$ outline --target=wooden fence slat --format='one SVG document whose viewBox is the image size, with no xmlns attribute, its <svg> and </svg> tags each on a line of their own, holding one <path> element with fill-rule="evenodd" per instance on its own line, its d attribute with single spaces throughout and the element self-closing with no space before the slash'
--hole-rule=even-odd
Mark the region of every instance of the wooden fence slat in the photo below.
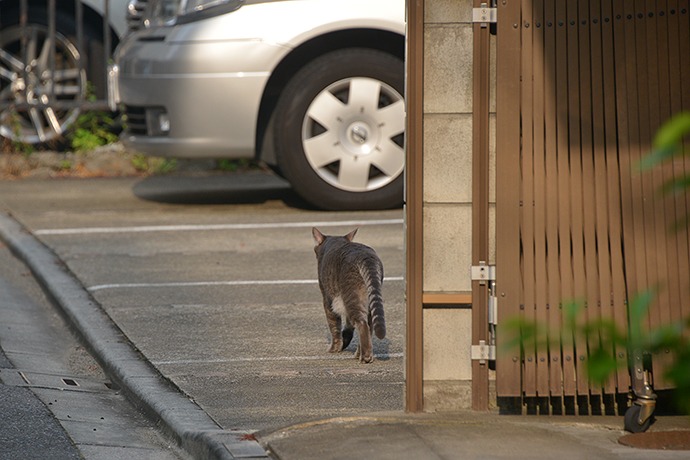
<svg viewBox="0 0 690 460">
<path fill-rule="evenodd" d="M 633 186 L 630 171 L 630 159 L 629 152 L 632 141 L 630 131 L 633 130 L 629 114 L 628 93 L 628 57 L 626 43 L 626 13 L 624 9 L 625 0 L 614 0 L 612 13 L 615 66 L 616 109 L 618 140 L 619 163 L 618 180 L 620 184 L 622 215 L 621 220 L 626 258 L 626 279 L 628 286 L 638 286 L 637 255 L 634 250 L 634 245 L 630 246 L 629 242 L 634 240 L 633 198 L 632 193 Z M 613 143 L 614 141 L 612 132 L 609 137 Z"/>
<path fill-rule="evenodd" d="M 521 73 L 522 79 L 520 109 L 521 107 L 522 133 L 521 162 L 520 170 L 521 174 L 521 220 L 520 229 L 522 252 L 522 291 L 521 308 L 524 319 L 531 322 L 536 321 L 535 286 L 534 233 L 534 204 L 533 129 L 533 75 L 532 71 L 533 45 L 532 31 L 535 29 L 528 24 L 532 17 L 532 0 L 522 0 L 522 24 Z M 536 396 L 537 369 L 536 364 L 537 357 L 534 345 L 528 348 L 526 344 L 524 351 L 523 391 L 526 396 Z"/>
<path fill-rule="evenodd" d="M 574 297 L 570 299 L 579 302 L 586 298 L 586 287 L 583 240 L 584 224 L 584 213 L 582 195 L 583 182 L 581 160 L 581 113 L 580 109 L 581 95 L 579 64 L 579 39 L 578 2 L 568 2 L 567 16 L 568 40 L 568 79 L 569 105 L 568 109 L 569 149 L 570 164 L 569 171 L 571 179 L 570 185 L 571 214 L 570 219 L 570 243 L 572 247 L 572 259 L 574 290 Z M 590 391 L 585 369 L 587 357 L 587 342 L 577 333 L 575 337 L 577 384 L 578 396 L 586 397 Z M 583 315 L 578 315 L 577 321 L 580 325 L 584 320 Z M 582 410 L 587 406 L 584 401 L 580 400 Z"/>
<path fill-rule="evenodd" d="M 690 111 L 690 87 L 687 83 L 690 79 L 690 60 L 686 58 L 690 55 L 690 1 L 686 0 L 679 0 L 677 12 L 686 11 L 676 17 L 679 24 L 678 29 L 679 38 L 677 42 L 680 45 L 679 54 L 680 81 L 683 82 L 680 89 L 680 99 L 682 102 L 682 110 L 686 111 Z M 682 284 L 680 291 L 682 296 L 680 304 L 680 317 L 684 319 L 690 317 L 690 276 L 685 271 L 685 276 L 681 277 Z M 690 155 L 685 155 L 683 160 L 678 162 L 678 169 L 682 171 L 686 175 L 690 174 Z M 690 191 L 686 190 L 685 197 L 685 210 L 680 209 L 679 213 L 684 215 L 679 218 L 684 218 L 690 215 Z M 685 244 L 690 245 L 690 229 L 685 225 L 680 231 L 686 235 Z M 684 147 L 686 152 L 690 151 L 690 141 L 686 141 Z M 687 269 L 688 261 L 686 257 L 683 261 L 683 270 Z"/>
<path fill-rule="evenodd" d="M 544 0 L 534 0 L 531 21 L 533 40 L 533 184 L 535 284 L 535 314 L 538 325 L 537 338 L 539 343 L 546 343 L 549 334 L 545 328 L 548 323 L 547 298 L 548 286 L 546 244 L 545 163 L 545 129 L 544 58 Z M 536 361 L 537 369 L 537 394 L 544 397 L 548 397 L 550 393 L 549 382 L 549 360 L 548 349 L 542 346 L 537 349 Z"/>
<path fill-rule="evenodd" d="M 608 245 L 611 263 L 611 316 L 619 330 L 627 330 L 626 291 L 625 268 L 622 249 L 623 241 L 623 230 L 621 226 L 621 179 L 619 173 L 618 143 L 619 139 L 616 123 L 617 111 L 617 93 L 610 89 L 617 88 L 617 81 L 625 83 L 623 72 L 616 73 L 616 68 L 625 69 L 624 63 L 617 54 L 614 59 L 614 23 L 615 19 L 612 1 L 602 2 L 601 19 L 602 40 L 603 83 L 605 89 L 603 93 L 604 107 L 606 182 L 608 193 L 608 212 L 609 238 Z M 616 380 L 616 390 L 621 393 L 627 393 L 630 383 L 630 375 L 628 368 L 627 347 L 623 346 L 614 350 L 618 365 Z M 627 114 L 623 113 L 621 119 L 621 135 L 620 140 L 622 149 L 627 146 Z M 624 65 L 617 65 L 622 61 Z"/>
<path fill-rule="evenodd" d="M 591 75 L 592 115 L 591 119 L 592 135 L 592 164 L 594 183 L 593 194 L 588 197 L 593 203 L 595 210 L 594 226 L 594 248 L 588 243 L 588 252 L 596 258 L 591 263 L 597 266 L 598 280 L 598 286 L 591 286 L 596 290 L 596 305 L 591 303 L 590 309 L 596 306 L 598 319 L 612 319 L 614 316 L 612 298 L 613 289 L 611 279 L 612 268 L 610 255 L 611 251 L 609 244 L 609 227 L 608 188 L 606 160 L 604 87 L 603 74 L 603 60 L 601 2 L 592 1 L 590 5 L 590 55 L 591 65 L 589 71 Z M 606 394 L 614 394 L 616 389 L 616 380 L 614 376 L 604 383 L 603 389 Z M 601 337 L 596 337 L 595 346 L 601 346 Z M 616 353 L 612 347 L 609 352 Z M 588 280 L 592 275 L 588 271 Z M 618 269 L 623 270 L 621 265 Z"/>
<path fill-rule="evenodd" d="M 559 265 L 558 230 L 559 196 L 557 145 L 556 102 L 557 98 L 556 85 L 556 32 L 555 3 L 547 0 L 544 5 L 544 58 L 545 70 L 544 87 L 545 93 L 544 97 L 545 155 L 545 189 L 544 193 L 547 223 L 546 234 L 548 259 L 547 264 L 548 291 L 546 307 L 548 311 L 549 370 L 550 394 L 554 397 L 563 397 L 563 370 L 560 337 L 560 333 L 562 322 L 561 311 L 558 307 L 561 300 L 561 281 Z"/>
<path fill-rule="evenodd" d="M 650 327 L 656 328 L 663 324 L 663 313 L 670 305 L 669 279 L 667 255 L 667 247 L 669 242 L 666 220 L 664 200 L 659 198 L 658 191 L 663 183 L 663 166 L 641 174 L 645 192 L 645 220 L 647 224 L 645 240 L 649 266 L 649 287 L 659 286 L 655 307 L 650 310 Z M 641 144 L 641 159 L 651 151 L 652 138 L 660 124 L 660 106 L 659 70 L 661 51 L 659 47 L 663 44 L 657 42 L 656 12 L 656 0 L 639 0 L 637 7 L 636 21 L 639 26 L 638 47 L 637 51 L 640 57 L 640 92 L 641 124 L 644 137 Z M 658 355 L 653 358 L 654 384 L 660 388 L 667 386 L 663 375 L 664 359 L 663 355 Z"/>
<path fill-rule="evenodd" d="M 679 63 L 683 60 L 680 49 L 681 33 L 677 14 L 671 14 L 671 11 L 678 12 L 678 0 L 668 0 L 666 12 L 666 29 L 659 27 L 659 33 L 667 32 L 666 38 L 668 45 L 668 59 L 665 70 L 668 74 L 668 113 L 662 113 L 662 119 L 667 119 L 683 110 L 681 79 L 682 67 Z M 685 294 L 690 287 L 687 285 L 690 278 L 690 258 L 684 255 L 690 254 L 690 249 L 688 245 L 687 232 L 683 228 L 673 235 L 676 239 L 677 251 L 677 298 L 676 302 L 672 302 L 670 310 L 670 322 L 679 323 L 683 318 L 683 305 L 690 302 L 689 296 Z M 673 197 L 674 208 L 672 215 L 677 219 L 682 219 L 687 212 L 688 206 L 686 199 L 686 194 L 678 194 Z M 671 170 L 671 175 L 676 178 L 685 172 L 683 159 L 674 161 Z"/>
<path fill-rule="evenodd" d="M 647 28 L 645 0 L 634 0 L 633 20 L 635 29 L 634 50 L 636 58 L 636 75 L 638 83 L 637 90 L 633 97 L 637 97 L 639 120 L 638 130 L 639 136 L 637 147 L 633 152 L 633 167 L 638 164 L 649 149 L 651 141 L 651 123 L 648 69 L 648 60 L 646 44 L 647 40 Z M 636 234 L 636 245 L 638 245 L 646 263 L 646 283 L 639 288 L 648 289 L 657 285 L 660 279 L 658 275 L 659 267 L 657 253 L 653 245 L 656 226 L 655 198 L 654 185 L 650 174 L 641 174 L 634 169 L 632 173 L 639 177 L 641 192 L 640 201 L 635 202 L 637 208 L 641 208 L 642 219 L 640 223 L 642 230 L 641 236 Z M 656 300 L 648 312 L 649 329 L 659 325 L 657 304 Z"/>
<path fill-rule="evenodd" d="M 670 66 L 670 51 L 669 32 L 670 24 L 665 13 L 668 9 L 666 0 L 664 0 L 659 2 L 657 10 L 651 9 L 656 37 L 656 48 L 657 64 L 656 69 L 658 100 L 658 118 L 652 128 L 656 131 L 663 122 L 670 118 L 671 112 L 670 89 L 671 85 Z M 666 240 L 666 269 L 668 284 L 668 303 L 661 310 L 661 324 L 671 324 L 673 316 L 672 311 L 680 302 L 678 252 L 678 234 L 669 229 L 676 217 L 676 199 L 673 195 L 662 198 L 664 220 L 663 225 L 664 236 Z M 659 187 L 673 178 L 673 164 L 669 163 L 661 169 L 661 183 Z"/>
<path fill-rule="evenodd" d="M 598 200 L 597 195 L 602 193 L 602 188 L 606 188 L 605 174 L 599 169 L 595 169 L 595 156 L 600 158 L 600 149 L 602 145 L 603 117 L 603 98 L 601 92 L 601 49 L 593 36 L 599 29 L 598 11 L 591 12 L 589 1 L 580 0 L 580 77 L 581 95 L 580 99 L 582 126 L 581 133 L 582 146 L 581 150 L 583 183 L 584 249 L 586 284 L 586 298 L 585 311 L 588 322 L 602 319 L 602 302 L 607 301 L 610 296 L 602 293 L 610 292 L 609 277 L 608 251 L 598 245 L 598 238 L 603 234 L 598 231 L 606 220 L 605 200 Z M 599 333 L 593 332 L 587 336 L 588 351 L 599 347 L 601 343 Z M 602 387 L 590 381 L 590 394 L 601 395 Z M 592 400 L 592 408 L 595 412 L 598 408 Z M 600 3 L 593 2 L 592 7 Z"/>
<path fill-rule="evenodd" d="M 598 108 L 592 97 L 592 59 L 591 38 L 592 19 L 590 16 L 589 3 L 580 1 L 579 6 L 579 68 L 580 74 L 581 146 L 580 150 L 582 182 L 583 237 L 584 243 L 583 247 L 585 284 L 585 316 L 588 321 L 593 321 L 601 318 L 600 307 L 599 284 L 601 278 L 606 275 L 600 272 L 598 264 L 596 236 L 597 214 L 597 202 L 595 194 L 597 184 L 594 168 L 594 110 Z M 591 350 L 599 346 L 599 335 L 593 333 L 586 336 L 587 350 Z M 589 385 L 590 394 L 602 394 L 600 385 L 589 381 L 589 375 L 583 375 Z"/>
<path fill-rule="evenodd" d="M 638 84 L 638 49 L 636 41 L 638 33 L 635 22 L 635 4 L 631 1 L 624 1 L 623 5 L 624 15 L 623 20 L 625 33 L 623 43 L 626 60 L 626 72 L 627 93 L 621 96 L 627 98 L 628 112 L 628 130 L 629 142 L 627 152 L 621 151 L 621 157 L 625 159 L 626 170 L 621 171 L 622 178 L 630 177 L 630 187 L 628 191 L 630 202 L 630 215 L 624 214 L 624 225 L 629 225 L 632 230 L 631 236 L 625 238 L 626 253 L 634 257 L 634 266 L 636 271 L 633 283 L 628 280 L 628 294 L 629 298 L 640 292 L 649 285 L 648 278 L 648 262 L 645 254 L 646 250 L 644 238 L 646 228 L 644 207 L 639 205 L 644 202 L 645 192 L 643 188 L 643 182 L 636 168 L 640 158 L 640 147 L 642 143 L 641 124 L 639 115 L 641 109 L 638 98 L 641 85 Z M 631 263 L 626 259 L 626 265 Z M 650 324 L 647 319 L 646 326 Z"/>
<path fill-rule="evenodd" d="M 662 287 L 659 298 L 660 304 L 658 322 L 662 325 L 671 324 L 673 308 L 680 303 L 677 234 L 670 229 L 675 217 L 675 196 L 662 196 L 658 193 L 664 182 L 673 178 L 673 165 L 669 163 L 659 168 L 653 168 L 652 175 L 656 197 L 655 201 L 656 223 L 657 251 L 659 255 L 659 275 Z M 649 102 L 656 107 L 650 111 L 653 117 L 651 121 L 652 137 L 650 143 L 659 127 L 670 115 L 670 92 L 668 22 L 662 11 L 666 10 L 666 0 L 660 5 L 656 5 L 658 0 L 648 0 L 647 6 L 648 30 L 650 37 L 648 41 L 648 53 L 650 57 L 650 94 L 657 99 Z M 671 384 L 666 379 L 663 370 L 673 362 L 669 354 L 662 352 L 654 358 L 654 365 L 657 370 L 654 376 L 654 381 L 658 389 L 670 388 Z"/>
<path fill-rule="evenodd" d="M 563 309 L 563 302 L 573 298 L 574 294 L 573 279 L 573 269 L 570 259 L 570 188 L 568 127 L 569 118 L 568 105 L 569 101 L 568 74 L 568 45 L 566 0 L 556 1 L 556 72 L 557 94 L 556 100 L 557 112 L 557 142 L 559 197 L 559 259 L 561 282 L 561 294 L 559 304 L 559 309 Z M 563 370 L 564 394 L 573 397 L 576 393 L 575 353 L 573 337 L 570 331 L 563 329 L 561 335 Z"/>
<path fill-rule="evenodd" d="M 519 177 L 514 168 L 519 164 L 520 124 L 519 99 L 520 83 L 520 28 L 512 25 L 521 23 L 519 2 L 499 2 L 498 6 L 497 41 L 496 101 L 497 107 L 496 123 L 498 135 L 496 141 L 497 160 L 496 171 L 496 183 L 501 184 L 496 191 L 496 269 L 497 285 L 499 292 L 499 330 L 497 334 L 496 387 L 498 396 L 515 397 L 521 396 L 521 363 L 519 350 L 503 351 L 503 346 L 509 337 L 500 329 L 507 319 L 516 317 L 519 313 L 520 279 L 515 273 L 515 269 L 520 266 L 519 253 L 519 196 L 516 192 L 519 188 Z"/>
</svg>

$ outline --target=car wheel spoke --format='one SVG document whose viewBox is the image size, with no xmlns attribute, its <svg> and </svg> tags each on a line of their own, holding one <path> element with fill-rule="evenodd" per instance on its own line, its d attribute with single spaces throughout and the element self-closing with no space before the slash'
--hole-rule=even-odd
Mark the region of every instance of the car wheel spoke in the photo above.
<svg viewBox="0 0 690 460">
<path fill-rule="evenodd" d="M 37 29 L 33 28 L 30 31 L 30 35 L 27 41 L 28 41 L 26 51 L 26 58 L 27 64 L 32 65 L 33 62 L 37 60 L 38 31 Z"/>
<path fill-rule="evenodd" d="M 41 141 L 45 141 L 46 137 L 45 132 L 39 111 L 39 110 L 35 108 L 31 108 L 29 111 L 29 116 L 33 125 L 34 129 L 38 136 Z"/>
<path fill-rule="evenodd" d="M 55 112 L 52 108 L 49 107 L 44 110 L 45 117 L 47 120 L 50 127 L 55 134 L 58 134 L 62 132 L 62 127 L 60 122 Z"/>
<path fill-rule="evenodd" d="M 76 96 L 81 93 L 80 79 L 79 78 L 80 70 L 76 68 L 55 71 L 53 82 L 55 95 L 63 95 Z"/>
<path fill-rule="evenodd" d="M 367 112 L 373 115 L 373 113 L 377 111 L 379 95 L 381 90 L 381 83 L 375 80 L 366 78 L 356 78 L 351 81 L 348 100 L 348 105 L 354 109 L 361 112 Z"/>
<path fill-rule="evenodd" d="M 405 110 L 404 103 L 401 99 L 391 104 L 378 110 L 376 118 L 379 123 L 382 135 L 388 138 L 401 134 L 405 128 Z"/>
<path fill-rule="evenodd" d="M 371 163 L 367 157 L 363 156 L 356 157 L 350 156 L 344 156 L 341 158 L 338 179 L 338 180 L 342 186 L 352 189 L 366 189 L 369 181 L 369 175 Z"/>
<path fill-rule="evenodd" d="M 337 115 L 342 112 L 345 105 L 331 93 L 327 91 L 323 91 L 315 98 L 310 107 L 307 116 L 321 125 L 328 130 L 336 129 L 338 123 Z"/>
<path fill-rule="evenodd" d="M 339 160 L 340 159 L 339 150 L 337 146 L 338 141 L 337 134 L 333 131 L 328 131 L 320 135 L 316 136 L 309 139 L 305 139 L 304 144 L 305 155 L 314 168 L 320 168 Z"/>
<path fill-rule="evenodd" d="M 388 177 L 396 177 L 402 170 L 404 166 L 404 150 L 396 144 L 389 140 L 385 140 L 375 152 L 376 152 L 372 157 L 372 164 Z"/>
<path fill-rule="evenodd" d="M 41 71 L 49 69 L 48 68 L 51 44 L 55 42 L 47 39 L 43 42 L 43 46 L 41 52 L 37 61 L 37 69 Z"/>
<path fill-rule="evenodd" d="M 6 63 L 9 68 L 3 72 L 3 75 L 7 75 L 10 80 L 13 73 L 17 73 L 22 71 L 24 67 L 22 61 L 3 49 L 0 49 L 0 62 Z M 9 70 L 10 67 L 13 70 Z"/>
</svg>

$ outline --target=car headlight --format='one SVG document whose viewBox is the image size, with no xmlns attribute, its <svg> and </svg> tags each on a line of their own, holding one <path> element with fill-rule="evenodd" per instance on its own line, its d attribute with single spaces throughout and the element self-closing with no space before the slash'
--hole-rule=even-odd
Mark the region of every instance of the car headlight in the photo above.
<svg viewBox="0 0 690 460">
<path fill-rule="evenodd" d="M 230 12 L 239 8 L 242 4 L 244 0 L 152 0 L 147 16 L 144 22 L 147 27 L 156 26 L 166 26 L 191 22 Z"/>
</svg>

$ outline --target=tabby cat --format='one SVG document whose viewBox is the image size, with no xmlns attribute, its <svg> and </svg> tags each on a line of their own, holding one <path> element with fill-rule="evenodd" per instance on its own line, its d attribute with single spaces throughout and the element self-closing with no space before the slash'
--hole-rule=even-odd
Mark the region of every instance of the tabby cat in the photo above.
<svg viewBox="0 0 690 460">
<path fill-rule="evenodd" d="M 379 257 L 371 247 L 352 241 L 356 233 L 357 229 L 344 236 L 333 236 L 323 235 L 317 228 L 313 228 L 312 232 L 316 245 L 314 249 L 316 253 L 319 285 L 322 293 L 327 322 L 332 336 L 329 352 L 336 353 L 345 349 L 351 342 L 355 327 L 358 333 L 359 343 L 355 357 L 365 364 L 373 361 L 372 330 L 379 339 L 383 339 L 386 333 L 382 294 L 383 266 Z"/>
</svg>

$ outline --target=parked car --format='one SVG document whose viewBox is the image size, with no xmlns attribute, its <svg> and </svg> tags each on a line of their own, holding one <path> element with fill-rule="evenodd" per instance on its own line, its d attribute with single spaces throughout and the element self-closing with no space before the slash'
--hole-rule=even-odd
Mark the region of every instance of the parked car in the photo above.
<svg viewBox="0 0 690 460">
<path fill-rule="evenodd" d="M 129 147 L 149 155 L 183 158 L 252 158 L 268 164 L 290 181 L 295 191 L 312 204 L 325 209 L 374 209 L 400 206 L 403 198 L 404 136 L 405 110 L 404 95 L 405 0 L 296 0 L 274 1 L 203 0 L 188 3 L 171 0 L 134 1 L 131 11 L 141 11 L 143 27 L 125 38 L 116 52 L 117 90 L 127 125 L 120 139 Z"/>
<path fill-rule="evenodd" d="M 126 15 L 128 0 L 109 0 L 108 29 L 104 27 L 106 2 L 102 0 L 82 0 L 82 11 L 78 15 L 74 1 L 55 1 L 55 38 L 51 38 L 49 2 L 42 0 L 28 0 L 24 28 L 20 20 L 22 8 L 20 0 L 0 0 L 0 136 L 15 141 L 30 144 L 42 144 L 61 138 L 75 121 L 80 111 L 81 104 L 93 95 L 106 101 L 106 81 L 107 61 L 119 40 L 127 31 Z M 55 72 L 51 71 L 51 60 L 54 56 Z"/>
</svg>

